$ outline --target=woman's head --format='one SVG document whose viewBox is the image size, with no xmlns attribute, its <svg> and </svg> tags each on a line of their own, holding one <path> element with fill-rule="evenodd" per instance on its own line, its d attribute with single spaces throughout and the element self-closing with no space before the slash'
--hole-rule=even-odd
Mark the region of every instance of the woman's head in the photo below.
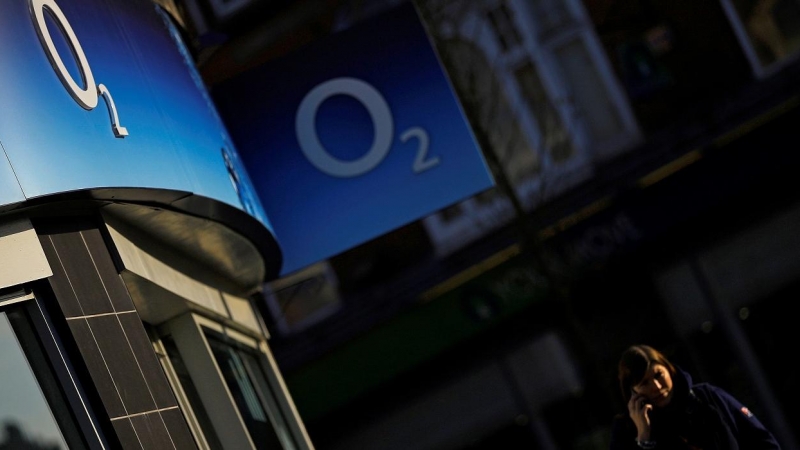
<svg viewBox="0 0 800 450">
<path fill-rule="evenodd" d="M 618 365 L 618 379 L 622 395 L 627 403 L 634 393 L 644 397 L 655 406 L 664 407 L 672 398 L 673 378 L 676 373 L 675 367 L 662 353 L 647 345 L 633 345 L 623 352 Z"/>
</svg>

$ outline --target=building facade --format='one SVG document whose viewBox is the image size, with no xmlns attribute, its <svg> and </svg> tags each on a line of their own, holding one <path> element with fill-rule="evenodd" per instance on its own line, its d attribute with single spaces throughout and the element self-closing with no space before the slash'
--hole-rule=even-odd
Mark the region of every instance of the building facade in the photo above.
<svg viewBox="0 0 800 450">
<path fill-rule="evenodd" d="M 0 171 L 0 330 L 3 382 L 0 391 L 0 447 L 63 449 L 306 449 L 313 448 L 270 350 L 269 334 L 259 310 L 264 282 L 276 277 L 283 257 L 245 172 L 181 40 L 173 18 L 152 1 L 91 1 L 21 0 L 0 4 L 2 104 L 0 115 L 0 142 L 4 155 Z"/>
</svg>

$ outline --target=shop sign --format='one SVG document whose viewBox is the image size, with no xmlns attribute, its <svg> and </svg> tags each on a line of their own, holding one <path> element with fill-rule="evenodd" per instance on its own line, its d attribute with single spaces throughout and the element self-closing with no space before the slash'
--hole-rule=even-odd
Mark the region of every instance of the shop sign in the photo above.
<svg viewBox="0 0 800 450">
<path fill-rule="evenodd" d="M 221 202 L 242 210 L 270 227 L 237 153 L 172 22 L 151 0 L 3 0 L 0 4 L 0 146 L 4 154 L 0 159 L 0 207 L 65 192 L 128 189 L 170 191 L 176 199 L 193 195 Z"/>
<path fill-rule="evenodd" d="M 214 87 L 212 95 L 258 192 L 284 254 L 284 274 L 328 258 L 491 187 L 494 183 L 454 93 L 411 1 L 393 10 L 325 38 L 300 50 L 244 72 Z"/>
</svg>

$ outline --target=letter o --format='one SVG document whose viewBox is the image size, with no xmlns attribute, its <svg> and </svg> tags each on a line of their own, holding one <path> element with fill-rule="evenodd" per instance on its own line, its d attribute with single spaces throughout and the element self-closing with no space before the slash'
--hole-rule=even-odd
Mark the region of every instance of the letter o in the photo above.
<svg viewBox="0 0 800 450">
<path fill-rule="evenodd" d="M 361 175 L 373 169 L 385 159 L 391 147 L 394 132 L 392 115 L 387 103 L 379 91 L 366 82 L 353 78 L 342 77 L 329 80 L 314 87 L 302 100 L 296 115 L 295 128 L 300 147 L 308 160 L 319 170 L 329 175 L 339 177 L 353 177 Z M 365 155 L 353 161 L 343 161 L 330 155 L 321 143 L 315 127 L 316 115 L 321 104 L 330 97 L 338 94 L 348 95 L 356 99 L 366 108 L 372 120 L 375 133 L 371 147 Z"/>
<path fill-rule="evenodd" d="M 51 63 L 57 71 L 59 77 L 71 95 L 83 108 L 90 110 L 97 106 L 98 100 L 97 89 L 94 78 L 84 52 L 71 26 L 58 5 L 52 0 L 31 0 L 30 4 L 34 15 L 37 32 L 44 48 Z M 86 88 L 82 89 L 75 81 L 67 70 L 55 46 L 45 21 L 44 8 L 48 8 L 60 25 L 66 36 L 78 60 L 79 68 L 86 83 Z"/>
</svg>

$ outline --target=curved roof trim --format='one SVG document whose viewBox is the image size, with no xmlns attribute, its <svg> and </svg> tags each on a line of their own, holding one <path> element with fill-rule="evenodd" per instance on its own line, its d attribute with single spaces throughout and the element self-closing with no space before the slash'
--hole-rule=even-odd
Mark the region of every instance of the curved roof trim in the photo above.
<svg viewBox="0 0 800 450">
<path fill-rule="evenodd" d="M 256 218 L 237 208 L 213 199 L 188 192 L 162 189 L 136 188 L 102 188 L 74 191 L 43 196 L 0 208 L 0 213 L 24 211 L 32 217 L 48 217 L 91 213 L 98 210 L 116 218 L 136 230 L 133 234 L 156 241 L 193 259 L 212 270 L 239 287 L 253 292 L 261 289 L 263 283 L 278 278 L 283 259 L 282 252 L 271 230 Z"/>
</svg>

